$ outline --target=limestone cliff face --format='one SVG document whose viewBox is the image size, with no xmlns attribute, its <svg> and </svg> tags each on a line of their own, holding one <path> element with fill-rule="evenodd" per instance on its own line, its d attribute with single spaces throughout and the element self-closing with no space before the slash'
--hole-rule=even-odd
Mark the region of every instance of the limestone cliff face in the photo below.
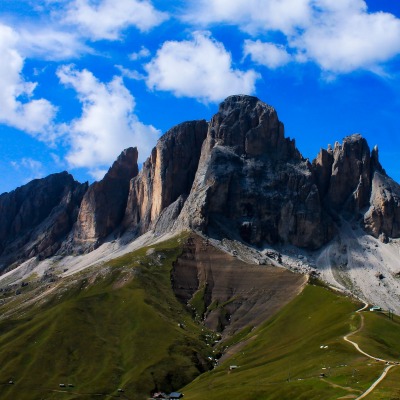
<svg viewBox="0 0 400 400">
<path fill-rule="evenodd" d="M 144 233 L 154 225 L 162 211 L 182 197 L 186 198 L 190 191 L 198 165 L 201 148 L 207 132 L 207 124 L 205 120 L 186 122 L 176 126 L 166 133 L 158 142 L 137 177 L 131 180 L 127 205 L 123 224 L 125 229 L 139 233 Z"/>
<path fill-rule="evenodd" d="M 93 183 L 86 192 L 80 208 L 77 222 L 74 228 L 73 239 L 75 246 L 82 246 L 83 249 L 91 249 L 95 247 L 106 237 L 117 228 L 123 219 L 128 197 L 130 180 L 138 174 L 138 164 L 137 166 L 138 153 L 136 148 L 128 148 L 122 152 L 101 181 Z"/>
<path fill-rule="evenodd" d="M 254 97 L 246 96 L 231 96 L 222 103 L 218 112 L 211 120 L 192 191 L 184 206 L 178 224 L 207 232 L 217 231 L 223 227 L 235 233 L 244 240 L 252 244 L 287 242 L 300 247 L 318 248 L 332 237 L 333 228 L 330 220 L 322 208 L 319 192 L 309 162 L 302 158 L 293 141 L 284 137 L 284 128 L 274 109 Z"/>
<path fill-rule="evenodd" d="M 176 126 L 162 136 L 139 172 L 137 162 L 138 154 L 135 147 L 124 150 L 101 181 L 90 186 L 79 184 L 66 172 L 32 182 L 0 197 L 0 272 L 17 261 L 22 261 L 34 256 L 47 257 L 56 253 L 62 255 L 91 250 L 100 245 L 109 234 L 120 235 L 128 230 L 131 238 L 151 230 L 157 235 L 173 229 L 191 228 L 212 236 L 237 238 L 254 245 L 285 243 L 316 250 L 333 238 L 339 218 L 345 218 L 361 224 L 366 231 L 376 237 L 400 237 L 400 186 L 388 177 L 379 162 L 378 149 L 370 150 L 366 140 L 359 135 L 347 136 L 342 143 L 321 151 L 312 164 L 302 157 L 294 141 L 284 137 L 284 126 L 279 120 L 275 110 L 255 97 L 239 95 L 227 97 L 209 123 L 203 120 L 186 122 Z"/>
<path fill-rule="evenodd" d="M 371 152 L 365 139 L 358 134 L 344 138 L 343 144 L 336 143 L 334 149 L 322 150 L 313 162 L 313 168 L 316 179 L 325 207 L 330 213 L 334 212 L 347 218 L 357 218 L 362 217 L 362 223 L 366 231 L 376 237 L 400 237 L 400 231 L 399 221 L 400 215 L 400 186 L 386 174 L 379 161 L 377 146 Z"/>
<path fill-rule="evenodd" d="M 62 242 L 70 231 L 77 218 L 79 207 L 83 196 L 87 189 L 87 184 L 81 184 L 77 182 L 66 172 L 51 175 L 43 179 L 37 179 L 11 192 L 0 195 L 0 272 L 12 263 L 36 256 L 44 258 L 55 254 Z"/>
<path fill-rule="evenodd" d="M 334 149 L 322 150 L 313 163 L 318 186 L 323 199 L 327 207 L 337 212 L 346 211 L 357 212 L 368 204 L 371 188 L 371 155 L 369 147 L 365 139 L 358 134 L 344 138 L 343 144 L 335 143 Z"/>
</svg>

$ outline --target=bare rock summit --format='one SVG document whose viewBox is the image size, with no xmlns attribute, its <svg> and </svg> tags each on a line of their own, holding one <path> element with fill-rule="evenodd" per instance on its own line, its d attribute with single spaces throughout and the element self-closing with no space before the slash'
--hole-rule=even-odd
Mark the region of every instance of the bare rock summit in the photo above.
<svg viewBox="0 0 400 400">
<path fill-rule="evenodd" d="M 156 235 L 175 230 L 191 229 L 212 237 L 237 239 L 255 246 L 287 244 L 313 250 L 327 244 L 335 235 L 343 218 L 363 228 L 367 233 L 386 241 L 393 237 L 400 237 L 400 186 L 388 176 L 380 164 L 377 146 L 371 151 L 366 140 L 359 134 L 351 135 L 321 151 L 312 163 L 303 157 L 292 139 L 285 137 L 284 127 L 274 108 L 252 96 L 234 95 L 222 102 L 217 113 L 207 122 L 203 120 L 184 122 L 172 128 L 160 138 L 140 170 L 137 163 L 138 153 L 136 148 L 128 148 L 121 153 L 102 180 L 91 185 L 79 184 L 67 172 L 34 181 L 14 191 L 0 196 L 0 272 L 31 257 L 44 257 L 89 252 L 104 242 L 124 235 L 127 241 L 151 230 Z"/>
<path fill-rule="evenodd" d="M 73 237 L 74 247 L 81 247 L 82 250 L 90 250 L 98 246 L 104 238 L 105 238 L 117 228 L 123 219 L 128 198 L 130 181 L 133 178 L 138 174 L 138 164 L 137 166 L 138 153 L 136 148 L 128 148 L 122 152 L 101 181 L 93 183 L 86 192 L 81 204 L 78 217 L 77 222 L 74 228 Z"/>
</svg>

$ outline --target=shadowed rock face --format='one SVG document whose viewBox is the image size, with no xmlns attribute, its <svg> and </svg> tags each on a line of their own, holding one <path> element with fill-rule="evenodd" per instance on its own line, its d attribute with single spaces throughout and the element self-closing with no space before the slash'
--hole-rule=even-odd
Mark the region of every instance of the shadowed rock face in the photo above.
<svg viewBox="0 0 400 400">
<path fill-rule="evenodd" d="M 382 236 L 380 238 L 384 241 L 389 237 L 396 238 L 400 237 L 400 186 L 388 176 L 376 170 L 373 175 L 370 206 L 364 217 L 364 224 L 366 231 L 376 237 Z"/>
<path fill-rule="evenodd" d="M 324 205 L 328 212 L 344 215 L 349 218 L 362 216 L 364 228 L 367 232 L 376 237 L 382 236 L 383 238 L 400 236 L 400 186 L 386 174 L 379 161 L 378 149 L 376 146 L 371 152 L 365 139 L 358 134 L 344 138 L 343 144 L 336 143 L 334 149 L 322 150 L 313 162 L 313 168 L 319 190 L 323 199 Z"/>
<path fill-rule="evenodd" d="M 337 212 L 345 210 L 354 213 L 360 210 L 368 204 L 371 190 L 371 155 L 369 147 L 366 141 L 361 135 L 355 134 L 344 139 L 342 144 L 336 142 L 334 149 L 322 150 L 313 163 L 315 173 L 319 190 L 324 201 L 327 207 Z"/>
<path fill-rule="evenodd" d="M 130 183 L 129 195 L 123 224 L 126 229 L 139 233 L 143 233 L 152 228 L 163 210 L 175 202 L 181 197 L 186 198 L 190 192 L 198 164 L 202 145 L 207 133 L 207 124 L 205 120 L 186 122 L 176 126 L 166 133 L 159 141 L 149 157 L 143 165 L 143 169 L 136 178 L 132 179 Z M 178 201 L 177 205 L 182 204 Z M 173 224 L 173 220 L 169 223 Z"/>
<path fill-rule="evenodd" d="M 66 172 L 51 175 L 43 179 L 37 179 L 9 193 L 5 193 L 0 196 L 0 271 L 15 262 L 39 255 L 43 258 L 55 254 L 59 248 L 62 241 L 70 231 L 77 218 L 79 207 L 83 196 L 87 189 L 87 184 L 81 184 L 77 182 Z"/>
<path fill-rule="evenodd" d="M 139 172 L 137 162 L 138 154 L 135 147 L 124 150 L 101 181 L 90 186 L 78 184 L 68 173 L 55 174 L 41 180 L 36 180 L 14 191 L 0 196 L 0 271 L 14 262 L 38 255 L 45 257 L 58 253 L 63 255 L 95 249 L 109 235 L 129 231 L 133 237 L 151 230 L 158 234 L 174 229 L 191 228 L 209 235 L 234 237 L 254 245 L 288 243 L 302 248 L 318 249 L 332 238 L 336 231 L 335 221 L 340 217 L 360 221 L 367 232 L 377 237 L 400 237 L 400 186 L 387 176 L 379 161 L 377 147 L 371 152 L 365 139 L 358 135 L 347 136 L 342 143 L 321 151 L 311 165 L 295 147 L 295 141 L 284 137 L 284 125 L 279 121 L 276 111 L 255 97 L 239 95 L 227 97 L 209 123 L 203 120 L 186 122 L 176 126 L 162 136 Z"/>
<path fill-rule="evenodd" d="M 244 240 L 252 244 L 287 242 L 301 247 L 318 248 L 332 237 L 333 231 L 331 221 L 322 208 L 318 189 L 309 162 L 303 159 L 292 140 L 284 137 L 284 128 L 273 108 L 253 97 L 245 96 L 232 96 L 222 103 L 218 112 L 211 120 L 192 191 L 185 205 L 180 218 L 180 223 L 205 232 L 222 225 L 237 233 Z"/>
<path fill-rule="evenodd" d="M 82 246 L 90 250 L 97 246 L 106 237 L 116 229 L 123 219 L 128 197 L 130 180 L 138 174 L 138 164 L 137 166 L 138 153 L 136 148 L 128 148 L 122 152 L 101 181 L 93 183 L 89 188 L 84 197 L 80 208 L 77 222 L 74 231 L 74 242 L 75 246 Z"/>
</svg>

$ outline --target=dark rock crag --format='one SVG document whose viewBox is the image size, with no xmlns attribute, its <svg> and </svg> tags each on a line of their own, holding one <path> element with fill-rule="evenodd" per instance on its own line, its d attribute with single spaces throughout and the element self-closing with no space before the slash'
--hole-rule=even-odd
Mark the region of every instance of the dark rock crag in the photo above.
<svg viewBox="0 0 400 400">
<path fill-rule="evenodd" d="M 207 123 L 203 120 L 186 122 L 178 125 L 171 129 L 161 138 L 153 149 L 151 155 L 145 162 L 142 169 L 136 178 L 131 180 L 127 205 L 123 225 L 125 229 L 141 234 L 154 227 L 162 211 L 171 205 L 178 208 L 173 215 L 174 217 L 179 212 L 185 198 L 189 195 L 198 165 L 201 150 L 207 131 Z"/>
<path fill-rule="evenodd" d="M 93 183 L 86 192 L 81 204 L 77 221 L 73 234 L 73 240 L 75 248 L 80 247 L 85 250 L 90 250 L 98 246 L 104 238 L 105 238 L 117 228 L 123 219 L 128 197 L 130 181 L 138 174 L 138 153 L 136 148 L 128 148 L 122 152 L 101 181 Z"/>
<path fill-rule="evenodd" d="M 367 233 L 386 241 L 388 237 L 400 237 L 400 186 L 386 174 L 379 161 L 378 149 L 376 145 L 371 152 L 365 139 L 358 134 L 354 134 L 344 139 L 342 144 L 335 143 L 334 150 L 330 147 L 326 150 L 322 149 L 317 157 L 313 162 L 313 167 L 317 183 L 325 209 L 330 213 L 339 214 L 349 219 L 353 218 L 357 220 L 361 218 L 361 223 Z"/>
<path fill-rule="evenodd" d="M 174 127 L 162 136 L 139 172 L 137 162 L 138 154 L 135 147 L 123 151 L 102 180 L 91 185 L 76 183 L 68 173 L 55 174 L 43 179 L 34 181 L 12 192 L 0 195 L 0 271 L 15 263 L 35 256 L 46 257 L 56 254 L 64 255 L 91 251 L 112 235 L 116 237 L 128 232 L 131 239 L 151 230 L 157 235 L 173 229 L 192 229 L 213 236 L 238 238 L 252 245 L 273 244 L 287 244 L 310 249 L 318 249 L 332 239 L 341 218 L 351 219 L 361 224 L 367 233 L 385 240 L 391 237 L 400 237 L 400 186 L 388 176 L 380 164 L 377 147 L 371 151 L 365 139 L 358 134 L 347 137 L 341 142 L 322 150 L 312 163 L 302 157 L 293 140 L 284 137 L 284 126 L 279 120 L 275 110 L 255 97 L 239 95 L 228 97 L 220 106 L 218 112 L 208 124 L 205 120 L 185 122 Z"/>
<path fill-rule="evenodd" d="M 77 218 L 80 204 L 89 185 L 76 182 L 71 175 L 66 172 L 51 175 L 43 179 L 37 179 L 11 192 L 0 195 L 0 272 L 13 263 L 23 261 L 29 258 L 37 256 L 44 258 L 54 255 L 60 247 L 62 242 L 70 231 Z"/>
<path fill-rule="evenodd" d="M 318 248 L 332 238 L 333 232 L 332 222 L 322 207 L 319 191 L 314 178 L 310 163 L 303 158 L 295 146 L 294 141 L 284 137 L 284 128 L 274 109 L 254 97 L 246 96 L 230 96 L 220 106 L 219 111 L 210 122 L 193 188 L 180 217 L 180 224 L 208 233 L 219 226 L 228 227 L 231 232 L 235 232 L 246 242 L 257 245 L 264 243 L 290 243 L 298 247 Z"/>
</svg>

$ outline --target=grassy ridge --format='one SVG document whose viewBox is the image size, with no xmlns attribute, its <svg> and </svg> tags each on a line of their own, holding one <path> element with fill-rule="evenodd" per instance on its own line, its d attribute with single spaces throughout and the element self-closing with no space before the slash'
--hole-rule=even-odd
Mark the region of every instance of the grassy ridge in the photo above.
<svg viewBox="0 0 400 400">
<path fill-rule="evenodd" d="M 385 359 L 391 360 L 400 361 L 400 320 L 398 316 L 394 316 L 394 320 L 390 320 L 387 315 L 377 312 L 371 312 L 367 311 L 363 313 L 365 324 L 365 328 L 358 333 L 354 335 L 352 340 L 356 341 L 364 351 L 374 356 L 378 356 Z"/>
<path fill-rule="evenodd" d="M 273 318 L 257 329 L 248 333 L 246 345 L 237 354 L 214 370 L 202 375 L 183 389 L 187 398 L 195 400 L 205 398 L 214 400 L 243 397 L 248 400 L 257 399 L 336 399 L 341 396 L 362 394 L 379 375 L 383 369 L 382 364 L 375 363 L 360 354 L 350 345 L 343 341 L 342 336 L 359 326 L 359 315 L 353 314 L 359 305 L 322 287 L 308 286 L 301 294 Z M 229 365 L 238 365 L 237 369 L 229 371 Z M 329 346 L 321 350 L 320 346 Z"/>
<path fill-rule="evenodd" d="M 31 309 L 24 316 L 0 322 L 0 389 L 0 399 L 69 399 L 96 398 L 99 393 L 116 395 L 117 388 L 124 388 L 126 399 L 144 399 L 152 389 L 168 390 L 177 389 L 190 381 L 207 367 L 206 361 L 211 352 L 201 338 L 201 327 L 193 322 L 189 313 L 175 298 L 170 286 L 170 270 L 173 262 L 182 250 L 176 239 L 157 246 L 152 256 L 146 256 L 146 248 L 114 260 L 102 268 L 107 271 L 97 276 L 94 282 L 83 276 L 65 291 L 59 290 L 45 305 Z M 64 393 L 59 393 L 59 383 L 71 383 L 75 387 L 66 389 Z M 15 385 L 3 384 L 14 379 Z M 157 262 L 157 257 L 162 258 L 162 262 Z"/>
</svg>

